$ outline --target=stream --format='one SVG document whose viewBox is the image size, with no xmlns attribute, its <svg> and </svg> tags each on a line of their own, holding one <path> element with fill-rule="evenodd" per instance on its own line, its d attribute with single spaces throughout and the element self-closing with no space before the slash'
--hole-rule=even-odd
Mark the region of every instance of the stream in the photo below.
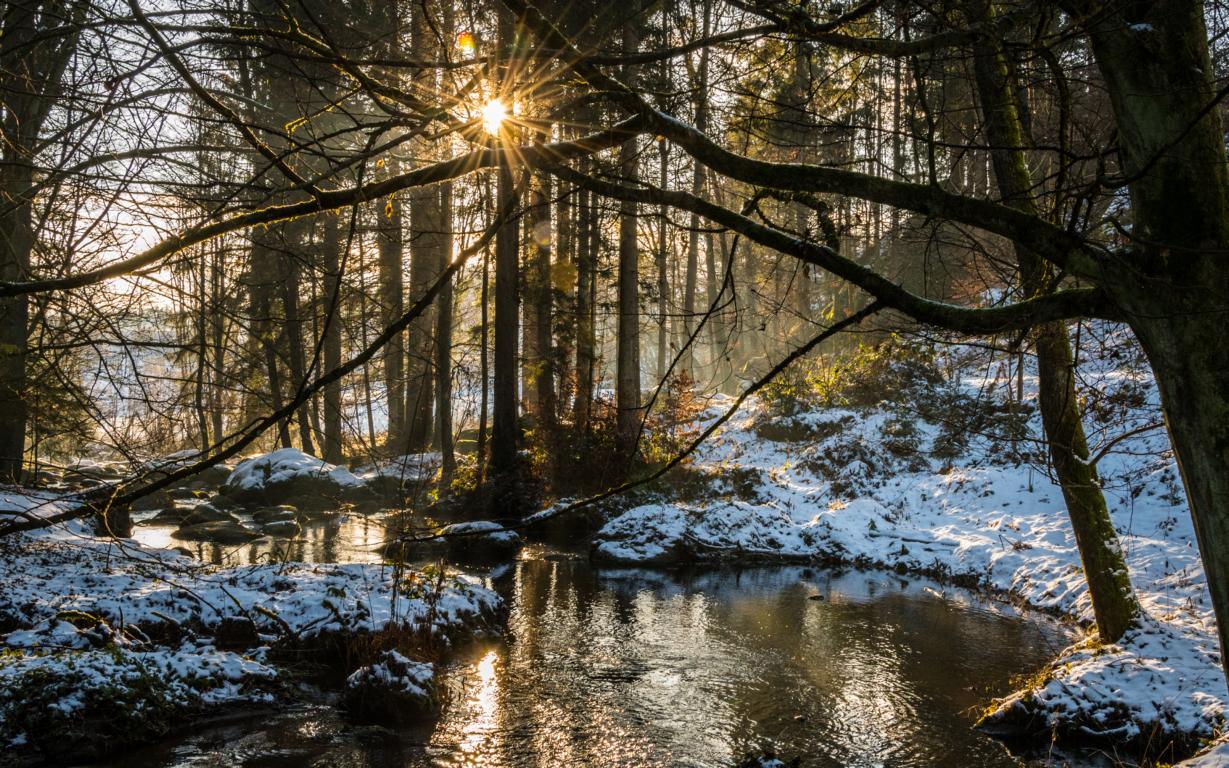
<svg viewBox="0 0 1229 768">
<path fill-rule="evenodd" d="M 399 768 L 418 766 L 732 766 L 748 755 L 771 754 L 809 766 L 1011 766 L 1055 764 L 1012 755 L 1002 744 L 970 728 L 979 707 L 1010 690 L 1013 677 L 1037 671 L 1071 640 L 1070 630 L 1057 622 L 929 579 L 876 572 L 788 566 L 682 571 L 595 568 L 580 554 L 533 545 L 514 563 L 476 573 L 506 598 L 509 608 L 507 637 L 462 649 L 443 670 L 449 698 L 439 721 L 403 732 L 349 725 L 331 705 L 302 706 L 278 713 L 216 721 L 124 757 L 117 765 L 147 768 L 244 765 L 277 768 L 306 765 Z M 353 517 L 337 525 L 309 528 L 301 541 L 199 550 L 202 559 L 239 562 L 286 555 L 309 559 L 368 559 L 383 533 L 375 522 Z M 137 536 L 147 543 L 160 543 L 161 529 L 142 527 Z M 1056 764 L 1094 765 L 1088 759 Z"/>
</svg>

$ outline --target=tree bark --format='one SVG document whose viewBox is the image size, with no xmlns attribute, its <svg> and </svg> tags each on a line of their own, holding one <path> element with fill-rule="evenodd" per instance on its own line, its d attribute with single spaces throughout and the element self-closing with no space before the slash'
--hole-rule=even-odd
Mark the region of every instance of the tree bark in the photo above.
<svg viewBox="0 0 1229 768">
<path fill-rule="evenodd" d="M 66 67 L 76 46 L 86 3 L 53 1 L 13 3 L 0 16 L 0 195 L 0 281 L 28 281 L 35 235 L 32 216 L 34 173 L 34 149 Z M 26 402 L 29 305 L 28 295 L 0 299 L 0 482 L 20 482 L 22 478 L 28 408 Z"/>
<path fill-rule="evenodd" d="M 618 320 L 616 372 L 617 449 L 625 461 L 630 461 L 634 455 L 639 434 L 641 414 L 639 270 L 638 220 L 636 203 L 626 200 L 620 203 L 620 226 L 618 276 Z M 621 181 L 634 186 L 638 177 L 637 142 L 633 139 L 622 144 L 619 154 Z M 623 53 L 634 53 L 638 46 L 638 31 L 630 18 L 623 23 Z M 634 67 L 624 66 L 623 81 L 634 87 Z"/>
<path fill-rule="evenodd" d="M 1102 642 L 1116 642 L 1136 620 L 1140 609 L 1131 586 L 1129 572 L 1090 456 L 1075 388 L 1074 362 L 1065 323 L 1058 321 L 1041 324 L 1035 334 L 1039 382 L 1039 404 L 1050 456 L 1067 506 Z M 1019 118 L 1017 92 L 1013 87 L 1001 45 L 985 40 L 975 45 L 974 67 L 995 176 L 1005 203 L 1035 216 L 1037 210 L 1031 193 L 1032 183 L 1023 147 L 1025 138 Z M 1016 245 L 1022 287 L 1028 296 L 1040 295 L 1054 288 L 1052 267 L 1030 249 Z"/>
<path fill-rule="evenodd" d="M 404 313 L 402 208 L 399 195 L 393 195 L 388 198 L 380 215 L 377 232 L 379 284 L 378 299 L 381 308 L 380 322 L 387 327 Z M 402 452 L 405 444 L 405 382 L 404 367 L 406 355 L 405 334 L 396 334 L 382 350 L 383 375 L 388 412 L 388 422 L 386 436 L 386 450 L 394 454 Z"/>
<path fill-rule="evenodd" d="M 342 304 L 340 292 L 342 239 L 339 229 L 339 215 L 329 212 L 321 215 L 321 238 L 322 266 L 324 273 L 322 327 L 322 372 L 332 371 L 341 365 L 342 347 Z M 323 390 L 323 441 L 322 458 L 331 463 L 340 464 L 343 460 L 341 380 L 328 383 Z"/>
<path fill-rule="evenodd" d="M 1104 280 L 1143 345 L 1155 373 L 1169 432 L 1188 498 L 1220 636 L 1222 663 L 1229 646 L 1229 449 L 1229 347 L 1223 341 L 1225 319 L 1229 316 L 1229 271 L 1224 254 L 1229 247 L 1229 173 L 1219 109 L 1209 108 L 1217 98 L 1201 2 L 1185 0 L 1167 3 L 1065 3 L 1085 21 L 1096 59 L 1113 105 L 1124 175 L 1130 180 L 1134 241 L 1129 265 L 1110 265 Z"/>
<path fill-rule="evenodd" d="M 582 434 L 588 431 L 593 397 L 595 354 L 595 324 L 593 294 L 596 272 L 597 246 L 599 239 L 595 207 L 595 195 L 583 188 L 580 192 L 578 219 L 577 279 L 575 303 L 576 329 L 576 381 L 573 420 L 577 432 Z M 581 171 L 587 173 L 592 171 L 592 161 L 586 158 L 581 161 Z"/>
<path fill-rule="evenodd" d="M 492 409 L 491 464 L 493 475 L 506 476 L 516 469 L 519 434 L 517 406 L 517 342 L 518 308 L 517 282 L 519 237 L 519 220 L 511 216 L 499 229 L 496 235 L 495 256 L 494 380 Z M 517 196 L 512 169 L 505 154 L 498 168 L 496 212 L 509 211 L 516 203 Z M 511 46 L 513 36 L 512 19 L 507 13 L 501 13 L 498 25 L 499 50 L 505 50 Z M 505 127 L 496 138 L 496 142 L 511 141 L 509 131 Z"/>
<path fill-rule="evenodd" d="M 454 447 L 452 412 L 452 342 L 453 320 L 453 286 L 450 278 L 438 295 L 436 318 L 436 360 L 435 364 L 436 428 L 435 442 L 441 452 L 443 476 L 445 480 L 451 479 L 456 467 Z M 452 183 L 438 185 L 441 231 L 438 237 L 438 268 L 441 272 L 446 269 L 452 258 L 453 239 L 452 232 Z"/>
</svg>

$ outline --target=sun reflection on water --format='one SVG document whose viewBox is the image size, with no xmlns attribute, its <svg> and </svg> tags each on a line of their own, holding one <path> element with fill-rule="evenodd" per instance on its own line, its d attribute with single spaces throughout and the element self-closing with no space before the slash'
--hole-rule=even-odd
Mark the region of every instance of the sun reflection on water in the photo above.
<svg viewBox="0 0 1229 768">
<path fill-rule="evenodd" d="M 493 739 L 498 727 L 497 717 L 498 711 L 499 682 L 496 667 L 498 655 L 494 649 L 484 655 L 474 668 L 477 684 L 464 707 L 467 713 L 472 713 L 468 722 L 462 729 L 462 737 L 459 748 L 467 764 L 478 764 L 477 760 L 491 748 Z"/>
</svg>

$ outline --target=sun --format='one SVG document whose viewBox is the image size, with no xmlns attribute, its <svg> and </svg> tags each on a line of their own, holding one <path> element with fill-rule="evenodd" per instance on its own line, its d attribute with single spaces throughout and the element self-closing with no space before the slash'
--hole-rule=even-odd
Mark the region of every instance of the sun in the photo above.
<svg viewBox="0 0 1229 768">
<path fill-rule="evenodd" d="M 486 103 L 482 108 L 482 119 L 485 130 L 492 135 L 498 135 L 503 123 L 508 116 L 508 109 L 500 99 L 496 98 Z"/>
</svg>

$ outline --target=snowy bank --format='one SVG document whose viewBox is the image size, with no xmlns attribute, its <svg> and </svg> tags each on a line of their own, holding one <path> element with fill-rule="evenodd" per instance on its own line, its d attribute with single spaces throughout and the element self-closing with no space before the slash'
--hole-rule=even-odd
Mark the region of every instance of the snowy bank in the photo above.
<svg viewBox="0 0 1229 768">
<path fill-rule="evenodd" d="M 289 674 L 277 664 L 282 654 L 306 652 L 316 664 L 361 664 L 364 655 L 390 646 L 442 649 L 461 638 L 495 629 L 499 597 L 471 581 L 440 572 L 403 571 L 382 565 L 285 563 L 224 568 L 205 566 L 171 551 L 144 547 L 131 540 L 104 540 L 87 535 L 83 526 L 72 527 L 0 538 L 0 633 L 0 743 L 51 757 L 91 757 L 159 736 L 174 724 L 213 707 L 272 702 Z M 127 722 L 118 734 L 96 719 L 121 716 Z"/>
<path fill-rule="evenodd" d="M 628 564 L 730 559 L 830 561 L 929 574 L 1001 593 L 1035 608 L 1066 615 L 1090 627 L 1094 618 L 1062 495 L 1038 459 L 1040 423 L 1034 408 L 1036 377 L 1027 374 L 1024 405 L 994 406 L 1014 380 L 984 364 L 958 364 L 949 385 L 863 407 L 795 408 L 788 412 L 757 398 L 697 453 L 686 472 L 708 478 L 711 491 L 675 499 L 666 494 L 617 514 L 596 535 L 593 553 L 597 560 Z M 1080 371 L 1090 386 L 1085 419 L 1093 446 L 1110 446 L 1097 465 L 1146 620 L 1114 646 L 1081 644 L 1068 649 L 1028 689 L 1000 704 L 996 725 L 1059 732 L 1059 736 L 1161 745 L 1173 740 L 1184 751 L 1221 733 L 1229 698 L 1197 545 L 1164 430 L 1149 427 L 1160 420 L 1156 392 L 1133 345 L 1114 330 L 1102 328 L 1110 355 L 1088 356 Z M 729 401 L 720 397 L 700 416 L 697 427 L 718 416 Z M 931 419 L 941 402 L 950 419 Z M 1013 442 L 998 439 L 1004 432 L 1024 439 Z"/>
</svg>

